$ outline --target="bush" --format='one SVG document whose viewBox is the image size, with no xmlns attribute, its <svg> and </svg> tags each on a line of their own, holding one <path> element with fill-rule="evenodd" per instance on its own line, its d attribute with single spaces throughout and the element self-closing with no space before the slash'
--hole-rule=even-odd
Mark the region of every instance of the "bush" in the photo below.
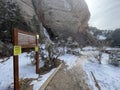
<svg viewBox="0 0 120 90">
<path fill-rule="evenodd" d="M 43 61 L 44 59 L 45 65 L 44 66 L 48 68 L 54 68 L 56 66 L 55 63 L 58 58 L 61 54 L 60 50 L 58 50 L 57 46 L 51 41 L 50 40 L 46 40 L 45 47 L 46 48 L 42 48 L 41 46 L 40 50 L 40 54 L 42 58 Z"/>
</svg>

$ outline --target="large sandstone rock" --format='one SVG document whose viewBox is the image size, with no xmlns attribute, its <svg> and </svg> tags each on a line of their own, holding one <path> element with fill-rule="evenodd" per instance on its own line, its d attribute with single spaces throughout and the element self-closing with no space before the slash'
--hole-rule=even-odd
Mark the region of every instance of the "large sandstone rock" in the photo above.
<svg viewBox="0 0 120 90">
<path fill-rule="evenodd" d="M 41 21 L 45 27 L 51 29 L 53 32 L 54 33 L 58 35 L 64 34 L 64 32 L 66 32 L 77 33 L 77 32 L 85 30 L 85 26 L 86 27 L 88 26 L 88 22 L 90 15 L 88 8 L 84 0 L 33 0 L 36 7 L 36 10 L 38 14 Z"/>
<path fill-rule="evenodd" d="M 34 7 L 32 3 L 32 0 L 12 0 L 18 4 L 22 15 L 27 23 L 29 24 L 29 27 L 30 25 L 32 29 L 35 30 L 35 26 L 34 28 L 35 25 L 33 23 L 33 19 L 36 19 L 37 21 L 37 16 L 35 12 Z"/>
<path fill-rule="evenodd" d="M 38 18 L 37 14 L 36 13 L 35 8 L 33 4 L 33 0 L 12 0 L 18 4 L 20 9 L 21 13 L 25 20 L 32 29 L 32 30 L 35 34 L 39 34 L 41 39 L 42 37 L 43 39 L 44 35 L 42 29 L 42 24 Z"/>
</svg>

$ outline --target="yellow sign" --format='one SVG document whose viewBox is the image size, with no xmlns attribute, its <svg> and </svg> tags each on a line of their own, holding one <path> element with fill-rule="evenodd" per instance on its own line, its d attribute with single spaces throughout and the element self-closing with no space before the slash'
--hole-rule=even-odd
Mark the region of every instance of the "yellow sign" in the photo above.
<svg viewBox="0 0 120 90">
<path fill-rule="evenodd" d="M 21 48 L 21 46 L 14 46 L 14 55 L 20 55 L 22 51 Z"/>
<path fill-rule="evenodd" d="M 35 51 L 38 52 L 38 46 L 35 46 Z"/>
</svg>

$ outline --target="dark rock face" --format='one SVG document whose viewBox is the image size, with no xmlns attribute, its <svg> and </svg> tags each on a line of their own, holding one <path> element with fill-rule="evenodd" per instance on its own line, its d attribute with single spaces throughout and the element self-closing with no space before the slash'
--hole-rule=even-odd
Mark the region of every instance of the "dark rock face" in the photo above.
<svg viewBox="0 0 120 90">
<path fill-rule="evenodd" d="M 90 13 L 86 4 L 84 0 L 33 0 L 34 4 L 36 7 L 37 14 L 39 15 L 39 19 L 40 19 L 43 25 L 44 26 L 50 30 L 56 35 L 62 36 L 69 32 L 75 34 L 73 33 L 77 33 L 83 31 L 83 33 L 85 29 L 88 25 L 88 21 L 90 17 Z"/>
</svg>

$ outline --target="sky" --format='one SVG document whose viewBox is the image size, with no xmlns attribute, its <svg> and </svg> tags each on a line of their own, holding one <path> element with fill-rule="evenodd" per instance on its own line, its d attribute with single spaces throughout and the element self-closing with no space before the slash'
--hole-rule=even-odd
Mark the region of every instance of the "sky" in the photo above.
<svg viewBox="0 0 120 90">
<path fill-rule="evenodd" d="M 117 28 L 120 28 L 120 0 L 85 0 L 88 5 L 89 11 L 90 9 L 91 16 L 89 22 L 89 26 L 93 26 L 98 28 L 100 29 L 104 29 L 105 31 L 105 29 L 109 30 L 107 29 L 113 30 Z"/>
</svg>

